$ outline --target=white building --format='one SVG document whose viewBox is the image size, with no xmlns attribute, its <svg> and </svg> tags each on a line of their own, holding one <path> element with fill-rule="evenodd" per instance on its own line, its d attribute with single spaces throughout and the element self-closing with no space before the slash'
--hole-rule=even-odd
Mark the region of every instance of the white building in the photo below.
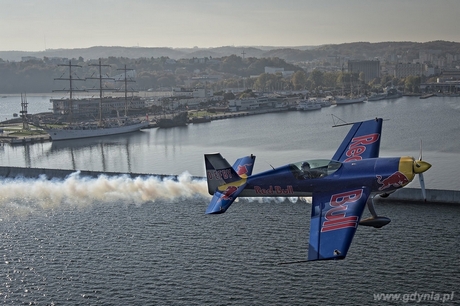
<svg viewBox="0 0 460 306">
<path fill-rule="evenodd" d="M 270 67 L 266 66 L 264 72 L 270 74 L 282 73 L 281 74 L 284 72 L 284 68 L 272 67 Z"/>
<path fill-rule="evenodd" d="M 266 66 L 264 70 L 265 73 L 270 74 L 280 74 L 284 77 L 288 77 L 294 74 L 294 71 L 284 71 L 284 68 L 272 67 L 270 67 Z M 258 77 L 257 75 L 256 77 Z"/>
<path fill-rule="evenodd" d="M 213 91 L 212 89 L 200 88 L 194 88 L 190 89 L 184 88 L 173 88 L 172 96 L 175 97 L 184 97 L 203 98 L 212 97 L 213 95 Z"/>
<path fill-rule="evenodd" d="M 232 112 L 242 111 L 253 110 L 259 108 L 259 103 L 257 98 L 250 98 L 246 99 L 239 99 L 229 100 L 229 110 Z"/>
</svg>

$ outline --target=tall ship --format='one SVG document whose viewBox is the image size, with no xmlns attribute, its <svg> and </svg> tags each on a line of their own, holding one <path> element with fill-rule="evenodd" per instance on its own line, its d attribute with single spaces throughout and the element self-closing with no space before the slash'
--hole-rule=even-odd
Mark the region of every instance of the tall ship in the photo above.
<svg viewBox="0 0 460 306">
<path fill-rule="evenodd" d="M 56 125 L 40 127 L 47 132 L 53 141 L 76 139 L 114 135 L 128 133 L 138 131 L 149 126 L 148 117 L 147 120 L 133 119 L 127 117 L 128 100 L 127 95 L 127 67 L 124 68 L 125 94 L 124 105 L 119 98 L 109 98 L 104 101 L 102 84 L 102 80 L 108 78 L 102 77 L 102 67 L 107 65 L 102 65 L 100 59 L 98 64 L 93 65 L 99 67 L 99 77 L 86 79 L 95 79 L 99 80 L 99 99 L 91 98 L 73 100 L 73 82 L 84 80 L 84 79 L 73 78 L 72 73 L 72 68 L 79 65 L 71 65 L 71 61 L 66 65 L 69 69 L 69 78 L 60 78 L 56 80 L 68 80 L 70 83 L 69 91 L 70 95 L 69 99 L 53 99 L 53 110 L 68 115 L 68 124 L 58 127 Z M 103 109 L 115 109 L 118 116 L 118 107 L 121 104 L 125 108 L 125 117 L 118 117 L 114 119 L 103 119 Z M 79 110 L 79 117 L 83 114 L 91 114 L 98 113 L 99 120 L 85 121 L 77 123 L 74 122 L 74 111 Z"/>
<path fill-rule="evenodd" d="M 105 121 L 102 125 L 97 122 L 93 123 L 86 123 L 72 124 L 59 128 L 52 128 L 42 127 L 50 136 L 53 141 L 76 139 L 105 136 L 121 134 L 135 132 L 148 127 L 148 121 L 133 120 L 127 119 L 122 119 L 118 121 Z"/>
<path fill-rule="evenodd" d="M 344 83 L 342 83 L 342 94 L 343 95 L 334 97 L 335 103 L 337 105 L 351 104 L 356 103 L 360 103 L 365 102 L 365 101 L 367 97 L 359 94 L 359 85 L 358 88 L 358 95 L 356 96 L 353 95 L 353 74 L 351 74 L 350 77 L 350 95 L 345 97 L 344 92 Z M 342 65 L 342 74 L 344 70 Z"/>
</svg>

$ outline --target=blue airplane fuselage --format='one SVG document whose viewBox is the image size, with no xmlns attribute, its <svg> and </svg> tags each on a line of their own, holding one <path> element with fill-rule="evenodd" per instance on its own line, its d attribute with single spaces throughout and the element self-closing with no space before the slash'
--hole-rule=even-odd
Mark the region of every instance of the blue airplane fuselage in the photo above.
<svg viewBox="0 0 460 306">
<path fill-rule="evenodd" d="M 388 158 L 373 158 L 341 163 L 341 167 L 334 172 L 320 177 L 297 177 L 292 169 L 292 164 L 283 166 L 248 177 L 246 186 L 239 196 L 249 196 L 270 197 L 311 196 L 313 192 L 319 192 L 344 190 L 358 186 L 371 186 L 372 192 L 383 193 L 387 193 L 404 186 L 411 181 L 411 178 L 400 172 L 401 157 L 392 157 Z"/>
</svg>

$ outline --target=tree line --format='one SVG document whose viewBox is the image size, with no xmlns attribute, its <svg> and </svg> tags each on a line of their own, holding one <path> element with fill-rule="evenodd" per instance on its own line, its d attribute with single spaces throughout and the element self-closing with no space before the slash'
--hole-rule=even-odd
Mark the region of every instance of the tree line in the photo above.
<svg viewBox="0 0 460 306">
<path fill-rule="evenodd" d="M 121 73 L 123 68 L 136 70 L 135 84 L 129 84 L 139 90 L 163 88 L 169 88 L 177 86 L 184 86 L 185 81 L 193 76 L 222 75 L 223 79 L 243 77 L 249 78 L 249 76 L 264 73 L 265 66 L 279 67 L 289 70 L 297 71 L 302 70 L 300 67 L 290 64 L 278 58 L 242 58 L 234 55 L 217 59 L 207 58 L 203 61 L 195 58 L 172 61 L 167 57 L 130 59 L 122 57 L 110 57 L 101 59 L 102 64 L 110 66 L 102 68 L 104 76 L 113 76 Z M 61 65 L 67 64 L 66 59 L 59 62 L 46 58 L 17 62 L 4 61 L 0 58 L 0 92 L 5 94 L 25 92 L 44 93 L 69 87 L 69 84 L 55 79 L 68 77 L 69 72 L 67 67 Z M 77 65 L 82 67 L 73 68 L 72 79 L 84 79 L 98 74 L 98 68 L 91 64 L 97 64 L 98 60 L 90 60 L 86 61 L 82 57 L 71 59 L 72 65 Z M 81 89 L 86 89 L 94 87 L 94 82 L 79 82 L 74 85 Z M 116 87 L 121 84 L 107 84 L 105 85 Z"/>
<path fill-rule="evenodd" d="M 189 87 L 206 87 L 218 91 L 228 88 L 244 90 L 248 88 L 260 91 L 291 90 L 308 90 L 313 92 L 336 91 L 342 88 L 350 89 L 352 83 L 354 88 L 359 88 L 363 91 L 378 91 L 390 84 L 404 88 L 408 91 L 415 92 L 419 90 L 420 83 L 426 81 L 420 77 L 409 77 L 402 79 L 397 79 L 390 76 L 383 76 L 368 83 L 364 82 L 364 75 L 344 72 L 324 72 L 316 69 L 307 74 L 302 68 L 275 57 L 271 58 L 244 58 L 234 55 L 214 59 L 210 57 L 202 59 L 193 58 L 174 61 L 166 57 L 133 59 L 122 57 L 110 57 L 101 59 L 102 64 L 107 65 L 102 68 L 104 76 L 114 76 L 123 72 L 124 68 L 136 70 L 135 83 L 130 82 L 129 86 L 134 90 L 162 89 L 169 89 L 173 87 L 182 87 L 187 83 Z M 64 60 L 58 63 L 53 59 L 46 58 L 17 62 L 4 61 L 0 59 L 0 94 L 7 94 L 24 92 L 35 93 L 47 93 L 57 90 L 69 90 L 69 83 L 58 79 L 69 78 L 68 61 Z M 81 57 L 70 60 L 73 65 L 82 66 L 72 68 L 72 79 L 84 79 L 88 77 L 98 75 L 97 60 L 85 60 Z M 94 80 L 83 82 L 74 82 L 73 89 L 87 90 L 97 88 L 98 84 Z M 285 77 L 281 74 L 269 74 L 264 71 L 266 66 L 283 68 L 294 73 L 290 77 Z M 191 77 L 196 76 L 205 77 L 219 74 L 220 80 L 210 83 L 198 79 L 190 84 Z M 119 89 L 124 82 L 104 82 L 107 88 Z"/>
</svg>

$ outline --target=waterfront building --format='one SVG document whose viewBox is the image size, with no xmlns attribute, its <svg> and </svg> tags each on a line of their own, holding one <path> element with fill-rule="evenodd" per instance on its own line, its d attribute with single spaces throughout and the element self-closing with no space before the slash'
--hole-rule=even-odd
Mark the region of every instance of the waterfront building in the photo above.
<svg viewBox="0 0 460 306">
<path fill-rule="evenodd" d="M 89 118 L 93 117 L 99 113 L 99 106 L 100 98 L 90 98 L 72 99 L 72 102 L 68 97 L 63 99 L 49 99 L 53 106 L 53 114 L 60 115 L 69 114 L 70 106 L 72 104 L 72 115 L 76 117 Z M 125 108 L 132 110 L 140 110 L 145 108 L 145 101 L 138 96 L 128 97 L 127 104 L 124 97 L 112 97 L 104 97 L 102 101 L 102 116 L 109 116 L 118 111 L 123 116 Z"/>
<path fill-rule="evenodd" d="M 365 79 L 364 80 L 366 83 L 376 78 L 380 78 L 380 61 L 376 60 L 352 60 L 348 61 L 348 72 L 353 73 L 359 73 L 363 72 L 364 74 Z"/>
<path fill-rule="evenodd" d="M 214 94 L 212 89 L 206 88 L 188 88 L 190 89 L 184 88 L 173 88 L 172 95 L 174 97 L 184 97 L 201 98 L 205 98 L 212 97 Z"/>
<path fill-rule="evenodd" d="M 424 64 L 416 63 L 415 64 L 411 63 L 399 63 L 395 65 L 394 74 L 395 78 L 402 78 L 410 76 L 420 76 L 424 75 L 425 70 L 425 66 Z"/>
</svg>

